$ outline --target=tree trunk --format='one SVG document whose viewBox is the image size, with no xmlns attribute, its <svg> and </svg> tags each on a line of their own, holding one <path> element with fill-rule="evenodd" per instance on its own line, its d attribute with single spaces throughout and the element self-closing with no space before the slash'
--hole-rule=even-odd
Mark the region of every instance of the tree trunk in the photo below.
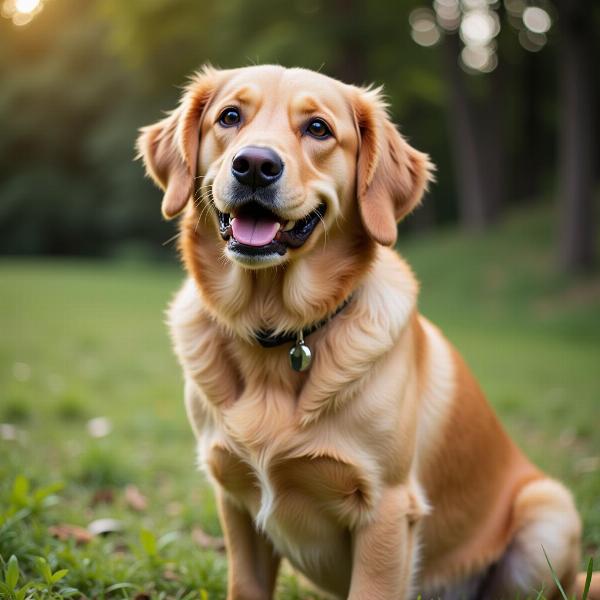
<svg viewBox="0 0 600 600">
<path fill-rule="evenodd" d="M 576 272 L 590 267 L 594 263 L 595 227 L 593 209 L 594 179 L 594 91 L 593 84 L 595 71 L 592 67 L 593 53 L 593 22 L 588 2 L 584 0 L 564 0 L 559 3 L 561 35 L 560 64 L 559 68 L 561 113 L 560 152 L 560 216 L 559 247 L 561 267 L 568 272 Z"/>
<path fill-rule="evenodd" d="M 468 230 L 483 230 L 496 221 L 500 210 L 504 178 L 503 159 L 503 150 L 501 142 L 501 126 L 497 112 L 500 105 L 495 83 L 497 79 L 493 80 L 491 92 L 482 103 L 475 102 L 471 96 L 466 81 L 466 76 L 458 63 L 460 48 L 459 37 L 455 34 L 447 34 L 444 41 L 445 69 L 450 96 L 450 130 L 459 197 L 459 209 L 461 222 Z"/>
<path fill-rule="evenodd" d="M 507 189 L 505 129 L 504 117 L 505 111 L 505 99 L 504 88 L 506 83 L 503 63 L 501 61 L 494 71 L 486 76 L 488 85 L 487 93 L 479 112 L 479 118 L 477 131 L 481 146 L 479 154 L 482 159 L 480 165 L 484 189 L 484 206 L 485 224 L 490 225 L 498 221 L 505 199 Z"/>
<path fill-rule="evenodd" d="M 362 23 L 362 6 L 360 0 L 337 0 L 331 5 L 333 9 L 332 20 L 340 30 L 340 38 L 338 46 L 339 54 L 333 66 L 333 72 L 336 77 L 345 82 L 364 86 L 368 81 L 365 62 L 366 50 L 364 46 L 364 36 L 359 35 L 357 23 Z"/>
<path fill-rule="evenodd" d="M 540 108 L 542 100 L 541 93 L 542 84 L 540 73 L 538 53 L 526 51 L 523 54 L 523 60 L 520 85 L 524 91 L 519 122 L 520 131 L 527 133 L 519 138 L 518 153 L 514 162 L 513 171 L 516 177 L 515 194 L 521 204 L 534 201 L 540 193 L 540 177 L 542 170 L 544 152 L 540 145 L 543 129 L 541 116 L 542 112 Z"/>
</svg>

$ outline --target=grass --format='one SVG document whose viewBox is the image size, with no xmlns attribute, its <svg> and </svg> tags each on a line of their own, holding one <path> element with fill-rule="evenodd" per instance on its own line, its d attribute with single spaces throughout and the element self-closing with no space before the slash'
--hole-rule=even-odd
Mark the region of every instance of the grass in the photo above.
<svg viewBox="0 0 600 600">
<path fill-rule="evenodd" d="M 193 438 L 184 416 L 180 371 L 173 358 L 163 320 L 163 309 L 183 277 L 176 267 L 82 261 L 5 259 L 0 262 L 0 444 L 0 596 L 46 598 L 86 597 L 91 598 L 225 598 L 226 562 L 221 552 L 207 548 L 206 535 L 219 536 L 219 525 L 210 489 L 195 472 Z M 551 226 L 548 218 L 537 211 L 510 219 L 502 228 L 476 237 L 449 231 L 399 243 L 422 283 L 422 311 L 439 325 L 464 354 L 512 435 L 538 464 L 572 488 L 585 523 L 584 556 L 598 561 L 600 542 L 600 428 L 598 424 L 600 345 L 600 277 L 566 280 L 555 273 Z M 85 526 L 101 518 L 114 518 L 113 531 L 86 541 L 72 531 L 60 540 L 54 527 L 65 524 Z M 278 598 L 290 599 L 311 597 L 287 571 L 279 584 Z M 146 499 L 147 507 L 132 504 L 132 487 Z"/>
</svg>

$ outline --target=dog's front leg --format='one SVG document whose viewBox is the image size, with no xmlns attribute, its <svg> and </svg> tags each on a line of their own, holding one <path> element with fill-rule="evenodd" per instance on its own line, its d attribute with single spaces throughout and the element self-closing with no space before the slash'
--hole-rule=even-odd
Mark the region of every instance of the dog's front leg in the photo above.
<svg viewBox="0 0 600 600">
<path fill-rule="evenodd" d="M 399 486 L 385 490 L 378 504 L 375 516 L 369 521 L 358 526 L 353 532 L 353 558 L 351 584 L 349 595 L 349 600 L 404 600 L 411 591 L 415 553 L 416 522 L 422 513 L 416 495 L 406 486 Z"/>
<path fill-rule="evenodd" d="M 269 540 L 255 529 L 254 524 L 248 512 L 235 504 L 221 491 L 218 495 L 219 512 L 226 543 L 228 562 L 228 600 L 268 600 L 272 599 L 280 559 Z"/>
</svg>

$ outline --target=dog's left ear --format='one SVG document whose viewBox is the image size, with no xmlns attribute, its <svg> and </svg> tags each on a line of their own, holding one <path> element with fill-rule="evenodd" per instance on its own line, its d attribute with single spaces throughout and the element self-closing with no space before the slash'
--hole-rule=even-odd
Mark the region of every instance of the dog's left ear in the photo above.
<svg viewBox="0 0 600 600">
<path fill-rule="evenodd" d="M 360 89 L 354 103 L 355 116 L 360 138 L 360 144 L 357 167 L 357 193 L 360 213 L 363 224 L 370 237 L 382 245 L 393 246 L 397 238 L 397 222 L 412 211 L 419 203 L 432 177 L 433 167 L 427 155 L 422 153 L 411 147 L 401 135 L 389 118 L 386 105 L 379 89 Z"/>
<path fill-rule="evenodd" d="M 194 192 L 194 181 L 196 176 L 199 139 L 199 130 L 203 113 L 215 89 L 219 71 L 210 67 L 204 67 L 194 78 L 185 91 L 179 106 L 165 118 L 155 124 L 142 128 L 137 141 L 138 157 L 142 158 L 148 174 L 164 192 L 162 207 L 163 216 L 167 219 L 172 219 L 181 212 Z"/>
</svg>

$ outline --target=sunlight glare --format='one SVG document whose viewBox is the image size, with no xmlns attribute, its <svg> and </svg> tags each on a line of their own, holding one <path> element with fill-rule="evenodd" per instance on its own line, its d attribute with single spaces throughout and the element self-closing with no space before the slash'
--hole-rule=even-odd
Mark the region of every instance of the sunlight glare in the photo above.
<svg viewBox="0 0 600 600">
<path fill-rule="evenodd" d="M 1 16 L 12 21 L 15 26 L 20 27 L 24 26 L 31 22 L 43 9 L 45 0 L 4 0 L 1 6 L 0 13 Z"/>
<path fill-rule="evenodd" d="M 15 8 L 17 12 L 27 14 L 33 13 L 41 4 L 41 0 L 15 0 Z"/>
</svg>

